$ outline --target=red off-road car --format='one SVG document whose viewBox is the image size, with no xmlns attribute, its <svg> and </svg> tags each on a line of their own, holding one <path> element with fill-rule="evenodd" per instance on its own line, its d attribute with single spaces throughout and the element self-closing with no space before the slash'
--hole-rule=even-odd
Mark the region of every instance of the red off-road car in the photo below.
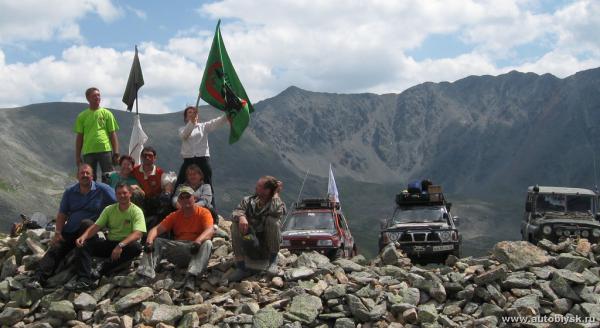
<svg viewBox="0 0 600 328">
<path fill-rule="evenodd" d="M 286 219 L 283 224 L 282 233 L 282 248 L 286 248 L 293 252 L 298 253 L 304 251 L 317 251 L 333 259 L 344 257 L 351 257 L 356 255 L 357 249 L 345 217 L 340 208 L 339 203 L 324 199 L 304 199 L 299 204 L 295 204 L 291 214 Z"/>
</svg>

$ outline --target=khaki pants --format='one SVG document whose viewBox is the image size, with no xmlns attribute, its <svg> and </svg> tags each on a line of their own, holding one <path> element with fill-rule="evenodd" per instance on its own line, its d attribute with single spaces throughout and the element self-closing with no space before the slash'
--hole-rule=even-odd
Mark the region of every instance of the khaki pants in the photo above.
<svg viewBox="0 0 600 328">
<path fill-rule="evenodd" d="M 166 259 L 179 267 L 188 267 L 188 275 L 197 276 L 206 270 L 211 255 L 212 247 L 212 242 L 209 240 L 203 242 L 197 254 L 191 254 L 190 249 L 193 242 L 182 240 L 170 240 L 162 238 L 155 238 L 153 245 L 153 252 L 149 253 L 144 253 L 137 271 L 138 274 L 151 278 L 156 277 L 155 269 L 157 265 L 162 259 Z"/>
<path fill-rule="evenodd" d="M 237 222 L 234 222 L 231 226 L 232 247 L 236 257 L 243 257 L 246 262 L 260 260 L 263 262 L 267 261 L 266 265 L 268 265 L 268 259 L 271 254 L 276 254 L 279 252 L 281 240 L 280 221 L 278 218 L 268 217 L 265 220 L 263 225 L 259 227 L 254 227 L 257 232 L 257 236 L 260 242 L 260 254 L 248 254 L 246 249 L 243 244 L 241 234 L 239 230 L 239 226 Z M 261 264 L 262 267 L 265 264 Z"/>
</svg>

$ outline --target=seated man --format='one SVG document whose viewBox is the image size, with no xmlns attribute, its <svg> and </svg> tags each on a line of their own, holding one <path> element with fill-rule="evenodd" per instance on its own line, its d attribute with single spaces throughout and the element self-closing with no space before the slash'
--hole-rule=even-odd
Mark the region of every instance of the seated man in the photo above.
<svg viewBox="0 0 600 328">
<path fill-rule="evenodd" d="M 117 203 L 106 207 L 96 222 L 85 231 L 75 242 L 78 248 L 77 267 L 78 278 L 75 284 L 67 287 L 74 290 L 82 290 L 91 288 L 96 277 L 92 273 L 92 256 L 110 258 L 110 261 L 104 262 L 99 272 L 100 276 L 109 274 L 112 269 L 137 257 L 142 252 L 142 247 L 139 241 L 146 230 L 144 216 L 142 210 L 131 202 L 131 187 L 124 183 L 116 186 Z M 108 239 L 93 238 L 99 230 L 108 227 Z"/>
<path fill-rule="evenodd" d="M 229 281 L 239 281 L 251 275 L 254 271 L 246 264 L 252 261 L 254 268 L 258 267 L 265 268 L 269 274 L 277 274 L 277 256 L 279 251 L 281 238 L 280 220 L 285 214 L 286 210 L 285 205 L 279 196 L 283 183 L 271 176 L 263 176 L 257 182 L 254 195 L 245 197 L 232 213 L 233 223 L 231 227 L 232 244 L 237 268 L 228 278 Z"/>
<path fill-rule="evenodd" d="M 185 282 L 185 288 L 193 289 L 196 279 L 207 267 L 212 248 L 213 222 L 210 212 L 204 207 L 197 205 L 193 189 L 187 186 L 179 186 L 178 210 L 170 214 L 158 225 L 149 232 L 147 237 L 145 251 L 138 269 L 137 273 L 143 277 L 151 279 L 155 278 L 155 268 L 162 258 L 165 258 L 181 267 L 188 266 Z M 170 231 L 174 233 L 175 241 L 156 237 L 159 235 Z"/>
<path fill-rule="evenodd" d="M 139 182 L 145 194 L 143 210 L 146 217 L 148 230 L 158 223 L 171 210 L 169 202 L 169 195 L 173 192 L 172 185 L 167 185 L 163 191 L 162 184 L 163 169 L 155 165 L 157 158 L 156 150 L 152 147 L 147 146 L 141 151 L 142 164 L 135 166 L 132 173 L 134 178 Z"/>
<path fill-rule="evenodd" d="M 78 183 L 66 189 L 62 197 L 59 210 L 56 217 L 55 234 L 50 244 L 50 248 L 39 262 L 39 266 L 33 276 L 32 287 L 39 287 L 45 284 L 47 278 L 52 275 L 60 262 L 75 246 L 75 241 L 88 227 L 92 225 L 107 205 L 115 203 L 115 191 L 109 186 L 99 182 L 93 181 L 93 172 L 92 167 L 88 164 L 83 163 L 79 166 L 77 175 Z"/>
</svg>

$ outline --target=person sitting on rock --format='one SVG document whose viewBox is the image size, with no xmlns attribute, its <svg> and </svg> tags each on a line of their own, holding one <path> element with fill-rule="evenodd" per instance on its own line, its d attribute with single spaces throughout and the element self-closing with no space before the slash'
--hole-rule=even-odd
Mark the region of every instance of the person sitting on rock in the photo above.
<svg viewBox="0 0 600 328">
<path fill-rule="evenodd" d="M 55 233 L 48 250 L 40 261 L 38 267 L 33 276 L 31 283 L 31 287 L 41 287 L 54 272 L 61 260 L 65 258 L 70 251 L 75 248 L 75 241 L 88 227 L 92 225 L 107 205 L 114 204 L 116 200 L 114 189 L 107 185 L 93 180 L 93 168 L 88 164 L 84 163 L 79 165 L 77 177 L 78 183 L 66 189 L 62 197 L 58 213 L 56 217 Z"/>
<path fill-rule="evenodd" d="M 170 214 L 158 225 L 150 230 L 147 237 L 145 251 L 138 269 L 137 273 L 147 280 L 155 278 L 155 269 L 158 263 L 164 258 L 181 267 L 188 265 L 184 287 L 189 290 L 194 288 L 196 278 L 206 270 L 211 253 L 212 247 L 211 239 L 214 233 L 212 216 L 206 208 L 199 205 L 196 199 L 194 190 L 188 186 L 181 185 L 178 189 L 177 211 Z M 173 232 L 175 240 L 156 237 L 167 232 Z"/>
<path fill-rule="evenodd" d="M 280 225 L 281 218 L 285 215 L 286 209 L 285 205 L 279 196 L 283 183 L 272 176 L 263 176 L 257 181 L 254 195 L 244 197 L 240 203 L 234 210 L 232 214 L 233 223 L 231 229 L 232 245 L 237 269 L 228 277 L 228 281 L 239 281 L 251 275 L 257 268 L 266 269 L 267 273 L 274 275 L 278 274 L 277 257 L 280 247 L 281 236 Z"/>
<path fill-rule="evenodd" d="M 83 290 L 91 288 L 95 279 L 92 268 L 92 257 L 111 258 L 101 265 L 98 275 L 103 276 L 110 274 L 112 270 L 137 257 L 142 251 L 142 247 L 139 241 L 146 230 L 144 215 L 141 209 L 131 202 L 131 187 L 124 183 L 116 185 L 117 203 L 106 207 L 96 222 L 85 231 L 75 242 L 77 247 L 76 272 L 78 277 L 75 283 L 67 287 L 74 290 Z M 92 238 L 103 228 L 108 228 L 108 239 Z"/>
<path fill-rule="evenodd" d="M 168 185 L 162 188 L 162 182 L 163 170 L 155 164 L 157 159 L 157 152 L 153 147 L 147 146 L 141 151 L 142 164 L 136 166 L 133 170 L 133 175 L 140 184 L 145 194 L 143 209 L 147 220 L 146 224 L 148 229 L 152 228 L 157 223 L 170 211 L 170 194 L 173 192 L 172 185 Z"/>
<path fill-rule="evenodd" d="M 131 156 L 127 155 L 122 155 L 119 160 L 119 166 L 120 168 L 118 172 L 113 172 L 108 175 L 107 183 L 114 188 L 121 182 L 125 183 L 131 187 L 133 193 L 132 198 L 133 203 L 139 206 L 143 206 L 143 203 L 145 194 L 143 190 L 139 185 L 139 183 L 132 173 L 135 165 L 135 160 Z"/>
</svg>

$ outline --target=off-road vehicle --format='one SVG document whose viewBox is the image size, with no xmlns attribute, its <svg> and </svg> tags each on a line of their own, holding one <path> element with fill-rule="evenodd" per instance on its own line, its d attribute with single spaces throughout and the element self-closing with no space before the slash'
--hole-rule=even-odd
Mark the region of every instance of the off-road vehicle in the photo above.
<svg viewBox="0 0 600 328">
<path fill-rule="evenodd" d="M 293 205 L 293 209 L 289 216 L 285 219 L 282 229 L 282 242 L 281 247 L 286 248 L 293 252 L 298 253 L 304 251 L 317 251 L 333 259 L 344 257 L 351 257 L 356 255 L 356 247 L 345 217 L 341 210 L 338 202 L 334 202 L 323 198 L 316 198 L 314 199 L 304 199 L 299 203 Z"/>
<path fill-rule="evenodd" d="M 459 218 L 453 217 L 450 212 L 451 204 L 446 201 L 440 186 L 432 185 L 425 185 L 423 189 L 416 187 L 411 187 L 396 195 L 396 207 L 392 217 L 382 221 L 379 242 L 380 252 L 388 243 L 393 243 L 410 257 L 444 259 L 450 254 L 461 257 L 461 244 L 462 238 L 457 227 Z"/>
<path fill-rule="evenodd" d="M 522 239 L 535 243 L 545 238 L 556 243 L 568 238 L 585 238 L 593 243 L 600 242 L 600 225 L 598 212 L 598 196 L 596 192 L 587 189 L 563 187 L 539 186 L 529 186 L 528 190 L 521 230 Z"/>
</svg>

